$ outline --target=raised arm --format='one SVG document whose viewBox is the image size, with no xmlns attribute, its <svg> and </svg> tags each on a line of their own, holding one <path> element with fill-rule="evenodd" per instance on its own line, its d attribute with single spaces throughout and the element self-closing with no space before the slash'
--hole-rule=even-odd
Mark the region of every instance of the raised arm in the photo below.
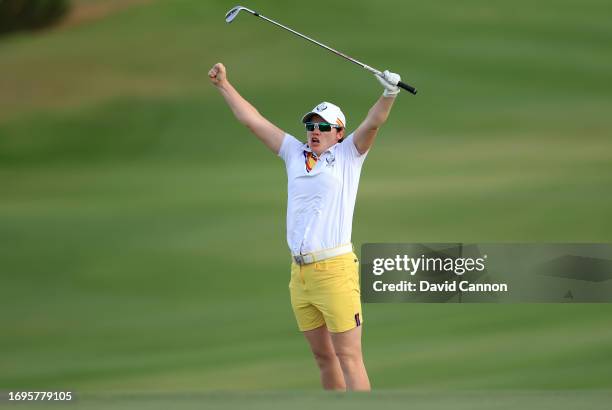
<svg viewBox="0 0 612 410">
<path fill-rule="evenodd" d="M 385 71 L 384 78 L 376 76 L 385 89 L 384 93 L 370 109 L 365 119 L 354 132 L 354 143 L 359 153 L 363 154 L 368 151 L 375 139 L 379 128 L 386 122 L 396 97 L 399 92 L 399 88 L 396 84 L 401 80 L 399 75 Z"/>
<path fill-rule="evenodd" d="M 247 127 L 272 151 L 277 155 L 282 144 L 285 133 L 280 129 L 265 118 L 246 100 L 240 95 L 227 79 L 226 70 L 225 66 L 221 63 L 217 63 L 211 69 L 208 74 L 211 82 L 219 91 L 232 111 L 238 121 Z"/>
</svg>

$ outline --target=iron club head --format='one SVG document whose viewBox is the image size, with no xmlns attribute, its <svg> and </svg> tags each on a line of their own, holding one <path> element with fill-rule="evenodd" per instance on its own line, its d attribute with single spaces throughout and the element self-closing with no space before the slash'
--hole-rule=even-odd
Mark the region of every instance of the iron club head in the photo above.
<svg viewBox="0 0 612 410">
<path fill-rule="evenodd" d="M 252 14 L 257 15 L 254 11 L 242 6 L 235 6 L 226 13 L 225 18 L 226 23 L 230 23 L 236 18 L 240 11 L 244 10 Z"/>
</svg>

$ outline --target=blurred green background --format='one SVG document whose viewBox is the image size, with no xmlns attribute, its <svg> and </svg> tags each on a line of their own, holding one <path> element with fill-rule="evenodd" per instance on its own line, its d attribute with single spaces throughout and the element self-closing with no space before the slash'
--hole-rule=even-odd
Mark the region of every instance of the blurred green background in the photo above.
<svg viewBox="0 0 612 410">
<path fill-rule="evenodd" d="M 399 408 L 411 403 L 421 408 L 602 408 L 612 400 L 612 305 L 467 305 L 365 304 L 364 353 L 375 393 L 368 398 L 319 394 L 318 372 L 306 344 L 296 327 L 288 299 L 289 259 L 285 238 L 286 179 L 283 164 L 237 122 L 207 79 L 207 71 L 216 61 L 226 63 L 229 79 L 265 116 L 293 135 L 304 137 L 300 116 L 323 99 L 342 105 L 352 131 L 382 91 L 378 82 L 363 70 L 250 15 L 242 15 L 230 26 L 222 18 L 234 1 L 164 0 L 75 0 L 70 14 L 55 28 L 0 37 L 0 390 L 70 389 L 79 393 L 90 409 L 113 405 L 134 408 L 189 406 L 285 408 L 327 403 L 338 408 L 370 407 L 384 401 Z M 612 4 L 608 1 L 338 1 L 276 2 L 259 0 L 243 4 L 378 68 L 395 71 L 420 90 L 417 97 L 402 92 L 364 167 L 355 214 L 353 240 L 358 248 L 363 242 L 612 242 Z"/>
</svg>

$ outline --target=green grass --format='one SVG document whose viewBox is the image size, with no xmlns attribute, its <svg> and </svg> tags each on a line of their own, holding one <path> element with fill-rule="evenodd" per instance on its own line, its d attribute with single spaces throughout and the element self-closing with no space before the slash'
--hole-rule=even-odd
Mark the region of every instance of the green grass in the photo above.
<svg viewBox="0 0 612 410">
<path fill-rule="evenodd" d="M 0 39 L 0 324 L 0 390 L 72 389 L 87 408 L 195 407 L 205 403 L 215 408 L 279 408 L 324 405 L 352 408 L 386 402 L 390 407 L 447 408 L 602 408 L 609 402 L 612 374 L 611 305 L 365 305 L 364 353 L 376 394 L 340 396 L 319 394 L 317 370 L 292 318 L 287 287 L 289 262 L 285 241 L 285 178 L 283 164 L 239 125 L 205 76 L 209 67 L 223 60 L 236 87 L 266 115 L 284 129 L 301 137 L 300 115 L 325 98 L 343 106 L 352 130 L 381 91 L 376 80 L 341 60 L 246 15 L 227 27 L 221 18 L 233 3 L 157 0 L 82 26 L 33 35 L 21 34 Z M 612 102 L 611 6 L 605 2 L 438 2 L 429 4 L 397 2 L 323 2 L 287 4 L 254 1 L 248 6 L 375 66 L 398 71 L 421 91 L 417 97 L 401 94 L 364 167 L 355 215 L 354 242 L 507 241 L 612 242 Z"/>
</svg>

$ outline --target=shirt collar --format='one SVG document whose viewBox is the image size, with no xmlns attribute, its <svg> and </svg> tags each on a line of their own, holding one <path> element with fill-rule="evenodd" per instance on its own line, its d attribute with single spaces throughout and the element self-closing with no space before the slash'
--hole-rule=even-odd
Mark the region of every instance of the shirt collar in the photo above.
<svg viewBox="0 0 612 410">
<path fill-rule="evenodd" d="M 328 148 L 328 149 L 319 155 L 317 156 L 308 145 L 307 143 L 304 143 L 302 148 L 305 152 L 309 152 L 318 157 L 320 157 L 324 155 L 325 153 L 329 152 L 333 154 L 335 151 L 339 143 L 337 141 L 337 143 Z"/>
</svg>

